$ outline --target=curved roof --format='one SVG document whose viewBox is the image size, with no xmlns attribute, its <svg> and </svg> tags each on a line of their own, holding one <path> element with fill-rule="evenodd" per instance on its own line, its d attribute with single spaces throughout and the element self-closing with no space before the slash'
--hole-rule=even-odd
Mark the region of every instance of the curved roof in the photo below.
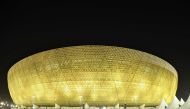
<svg viewBox="0 0 190 109">
<path fill-rule="evenodd" d="M 16 104 L 29 105 L 33 104 L 33 103 L 41 105 L 52 105 L 55 103 L 62 105 L 74 106 L 82 104 L 86 102 L 91 105 L 113 105 L 118 103 L 122 104 L 135 105 L 143 104 L 150 105 L 155 105 L 160 103 L 163 98 L 168 102 L 170 102 L 176 93 L 177 85 L 177 72 L 169 63 L 153 55 L 136 50 L 120 47 L 96 45 L 86 45 L 82 46 L 74 46 L 55 49 L 50 50 L 38 53 L 28 57 L 20 61 L 11 67 L 8 74 L 8 83 L 11 96 Z M 148 91 L 149 95 L 146 95 Z"/>
</svg>

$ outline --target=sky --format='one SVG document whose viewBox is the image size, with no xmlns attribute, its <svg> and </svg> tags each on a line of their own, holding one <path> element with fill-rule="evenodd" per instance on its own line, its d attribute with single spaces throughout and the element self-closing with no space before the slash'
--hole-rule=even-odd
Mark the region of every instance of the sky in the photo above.
<svg viewBox="0 0 190 109">
<path fill-rule="evenodd" d="M 0 98 L 11 101 L 11 98 L 9 94 L 7 83 L 7 72 L 12 65 L 22 59 L 33 54 L 46 50 L 56 48 L 77 45 L 108 45 L 124 47 L 140 50 L 157 56 L 167 61 L 176 68 L 178 75 L 178 89 L 176 94 L 178 98 L 183 98 L 186 100 L 190 93 L 190 63 L 190 27 L 189 4 L 184 1 L 160 2 L 144 2 L 118 3 L 109 1 L 104 3 L 102 2 L 70 2 L 72 3 L 64 2 L 14 2 L 4 2 L 0 3 L 0 15 L 1 19 L 0 24 Z"/>
</svg>

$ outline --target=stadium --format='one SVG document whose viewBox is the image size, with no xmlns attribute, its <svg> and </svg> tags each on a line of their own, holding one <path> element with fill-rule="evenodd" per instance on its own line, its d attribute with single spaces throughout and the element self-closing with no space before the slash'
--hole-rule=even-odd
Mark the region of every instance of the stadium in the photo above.
<svg viewBox="0 0 190 109">
<path fill-rule="evenodd" d="M 15 104 L 21 107 L 36 107 L 34 108 L 43 107 L 70 108 L 100 108 L 104 107 L 109 108 L 120 108 L 144 106 L 149 107 L 157 107 L 163 100 L 169 105 L 175 97 L 178 81 L 178 74 L 174 67 L 164 60 L 158 57 L 148 53 L 132 49 L 114 46 L 94 45 L 83 45 L 81 46 L 73 46 L 54 49 L 41 52 L 25 58 L 13 65 L 8 72 L 8 87 L 12 98 Z"/>
</svg>

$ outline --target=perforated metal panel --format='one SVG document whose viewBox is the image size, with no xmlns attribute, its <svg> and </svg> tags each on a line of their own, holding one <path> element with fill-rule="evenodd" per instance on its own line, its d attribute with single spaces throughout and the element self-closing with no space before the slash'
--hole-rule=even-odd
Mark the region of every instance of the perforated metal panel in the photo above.
<svg viewBox="0 0 190 109">
<path fill-rule="evenodd" d="M 165 61 L 155 56 L 139 51 L 126 48 L 110 46 L 87 45 L 85 46 L 76 46 L 60 48 L 47 51 L 35 54 L 24 59 L 15 64 L 8 72 L 8 85 L 11 96 L 14 102 L 19 105 L 29 105 L 33 104 L 42 105 L 54 105 L 55 103 L 66 106 L 78 106 L 87 103 L 92 106 L 113 105 L 118 103 L 121 105 L 125 104 L 130 105 L 138 105 L 142 104 L 151 105 L 158 105 L 163 98 L 169 103 L 173 98 L 176 92 L 178 79 L 176 70 L 169 64 Z"/>
</svg>

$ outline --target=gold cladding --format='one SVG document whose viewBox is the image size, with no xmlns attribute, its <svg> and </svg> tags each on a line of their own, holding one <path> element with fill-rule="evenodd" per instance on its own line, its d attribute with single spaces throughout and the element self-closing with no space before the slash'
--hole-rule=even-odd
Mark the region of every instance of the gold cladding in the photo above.
<svg viewBox="0 0 190 109">
<path fill-rule="evenodd" d="M 145 104 L 151 106 L 158 105 L 162 99 L 165 99 L 167 103 L 170 103 L 176 93 L 178 79 L 176 70 L 167 62 L 157 57 L 147 53 L 126 48 L 110 46 L 90 45 L 84 46 L 76 46 L 60 48 L 38 53 L 28 57 L 15 64 L 8 72 L 8 85 L 11 96 L 14 102 L 18 105 L 24 105 L 28 106 L 33 104 L 40 105 L 54 105 L 55 103 L 66 106 L 79 106 L 87 102 L 90 106 L 115 105 L 118 103 L 121 105 L 127 104 L 128 105 L 138 105 Z"/>
</svg>

